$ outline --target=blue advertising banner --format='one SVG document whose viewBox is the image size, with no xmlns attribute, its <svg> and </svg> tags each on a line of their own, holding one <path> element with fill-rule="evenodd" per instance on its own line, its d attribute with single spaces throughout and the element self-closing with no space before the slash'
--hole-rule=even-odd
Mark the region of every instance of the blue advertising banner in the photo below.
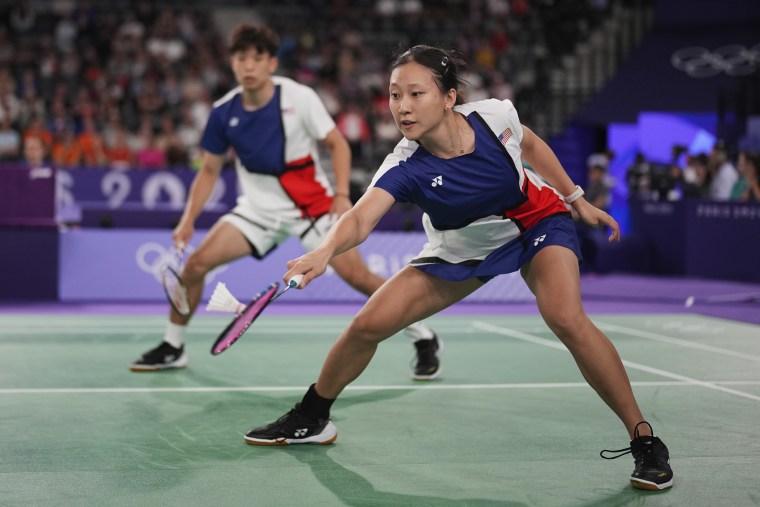
<svg viewBox="0 0 760 507">
<path fill-rule="evenodd" d="M 154 230 L 113 230 L 81 229 L 62 232 L 60 236 L 60 273 L 59 300 L 64 301 L 126 301 L 141 302 L 160 301 L 165 299 L 161 283 L 161 268 L 165 263 L 174 261 L 174 253 L 170 232 Z M 204 301 L 209 298 L 218 281 L 224 282 L 232 293 L 241 300 L 249 299 L 275 281 L 281 282 L 288 261 L 303 254 L 303 249 L 298 241 L 292 238 L 262 261 L 252 258 L 243 258 L 213 271 L 207 276 L 204 292 Z M 359 248 L 370 270 L 386 278 L 398 271 L 420 250 L 426 239 L 424 233 L 408 232 L 374 232 Z M 289 301 L 338 302 L 362 302 L 366 297 L 348 286 L 331 269 L 311 284 L 306 290 L 290 291 L 287 296 Z M 476 302 L 496 302 L 500 301 L 521 302 L 533 301 L 533 297 L 521 277 L 517 273 L 496 277 L 466 300 Z M 197 246 L 205 231 L 200 231 L 188 247 L 190 253 Z"/>
<path fill-rule="evenodd" d="M 653 255 L 654 268 L 657 273 L 693 276 L 743 281 L 760 281 L 760 203 L 718 202 L 692 200 L 671 202 L 643 201 L 633 202 L 631 206 L 634 232 L 645 238 Z"/>
</svg>

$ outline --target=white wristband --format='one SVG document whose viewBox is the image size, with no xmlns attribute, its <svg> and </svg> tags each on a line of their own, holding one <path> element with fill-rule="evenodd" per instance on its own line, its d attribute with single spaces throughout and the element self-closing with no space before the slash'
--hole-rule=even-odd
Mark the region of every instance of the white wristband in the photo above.
<svg viewBox="0 0 760 507">
<path fill-rule="evenodd" d="M 571 204 L 578 200 L 581 197 L 585 195 L 585 193 L 583 189 L 578 185 L 575 186 L 575 191 L 569 195 L 564 197 L 564 201 L 568 204 Z"/>
</svg>

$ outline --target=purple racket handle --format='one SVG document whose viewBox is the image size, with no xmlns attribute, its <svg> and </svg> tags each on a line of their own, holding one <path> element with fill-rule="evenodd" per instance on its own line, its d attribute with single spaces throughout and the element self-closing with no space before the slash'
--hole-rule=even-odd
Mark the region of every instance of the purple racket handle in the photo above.
<svg viewBox="0 0 760 507">
<path fill-rule="evenodd" d="M 237 317 L 235 317 L 217 339 L 211 349 L 212 355 L 217 355 L 223 352 L 238 340 L 273 299 L 276 294 L 280 284 L 275 282 L 269 286 L 265 292 L 256 296 Z"/>
</svg>

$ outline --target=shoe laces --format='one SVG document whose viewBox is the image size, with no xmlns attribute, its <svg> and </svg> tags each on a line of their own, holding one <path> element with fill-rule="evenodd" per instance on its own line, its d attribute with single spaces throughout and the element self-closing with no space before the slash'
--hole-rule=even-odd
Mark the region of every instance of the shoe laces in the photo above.
<svg viewBox="0 0 760 507">
<path fill-rule="evenodd" d="M 297 426 L 302 426 L 305 421 L 313 424 L 313 421 L 301 411 L 301 404 L 297 403 L 294 408 L 278 419 L 274 424 L 277 425 L 281 425 L 288 429 L 293 429 Z"/>
<path fill-rule="evenodd" d="M 631 453 L 638 464 L 642 460 L 646 465 L 651 466 L 656 465 L 656 458 L 655 454 L 651 452 L 654 441 L 653 431 L 650 423 L 646 421 L 641 421 L 636 426 L 634 430 L 634 437 L 629 447 L 616 450 L 602 450 L 599 455 L 604 459 L 613 460 Z M 649 425 L 651 436 L 649 442 L 643 442 L 639 440 L 640 436 L 638 428 L 643 424 Z M 612 456 L 605 456 L 605 453 L 612 453 Z"/>
</svg>

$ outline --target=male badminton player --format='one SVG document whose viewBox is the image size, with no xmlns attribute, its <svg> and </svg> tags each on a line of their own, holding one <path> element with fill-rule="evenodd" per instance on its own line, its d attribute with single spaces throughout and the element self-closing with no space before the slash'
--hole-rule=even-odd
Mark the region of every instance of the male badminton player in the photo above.
<svg viewBox="0 0 760 507">
<path fill-rule="evenodd" d="M 310 251 L 317 246 L 338 217 L 352 207 L 349 197 L 350 148 L 315 92 L 311 89 L 290 79 L 273 75 L 277 68 L 278 36 L 268 27 L 243 24 L 234 29 L 230 49 L 230 64 L 239 85 L 214 104 L 201 141 L 204 151 L 201 170 L 194 179 L 182 217 L 172 234 L 175 244 L 188 244 L 194 232 L 194 223 L 211 194 L 230 148 L 236 152 L 236 170 L 242 193 L 235 208 L 216 223 L 187 261 L 180 276 L 187 289 L 190 312 L 185 316 L 172 309 L 163 339 L 160 344 L 132 363 L 131 370 L 141 372 L 185 367 L 189 362 L 184 349 L 185 329 L 201 298 L 205 274 L 218 266 L 248 255 L 260 260 L 290 236 L 298 237 L 305 249 Z M 415 323 L 405 329 L 416 347 L 416 360 L 412 374 L 413 379 L 426 380 L 439 376 L 441 343 L 433 331 L 423 324 Z M 368 296 L 374 293 L 385 281 L 368 270 L 356 249 L 333 258 L 331 266 L 350 286 Z M 317 142 L 322 142 L 331 154 L 337 190 L 333 191 L 317 155 Z"/>
</svg>

